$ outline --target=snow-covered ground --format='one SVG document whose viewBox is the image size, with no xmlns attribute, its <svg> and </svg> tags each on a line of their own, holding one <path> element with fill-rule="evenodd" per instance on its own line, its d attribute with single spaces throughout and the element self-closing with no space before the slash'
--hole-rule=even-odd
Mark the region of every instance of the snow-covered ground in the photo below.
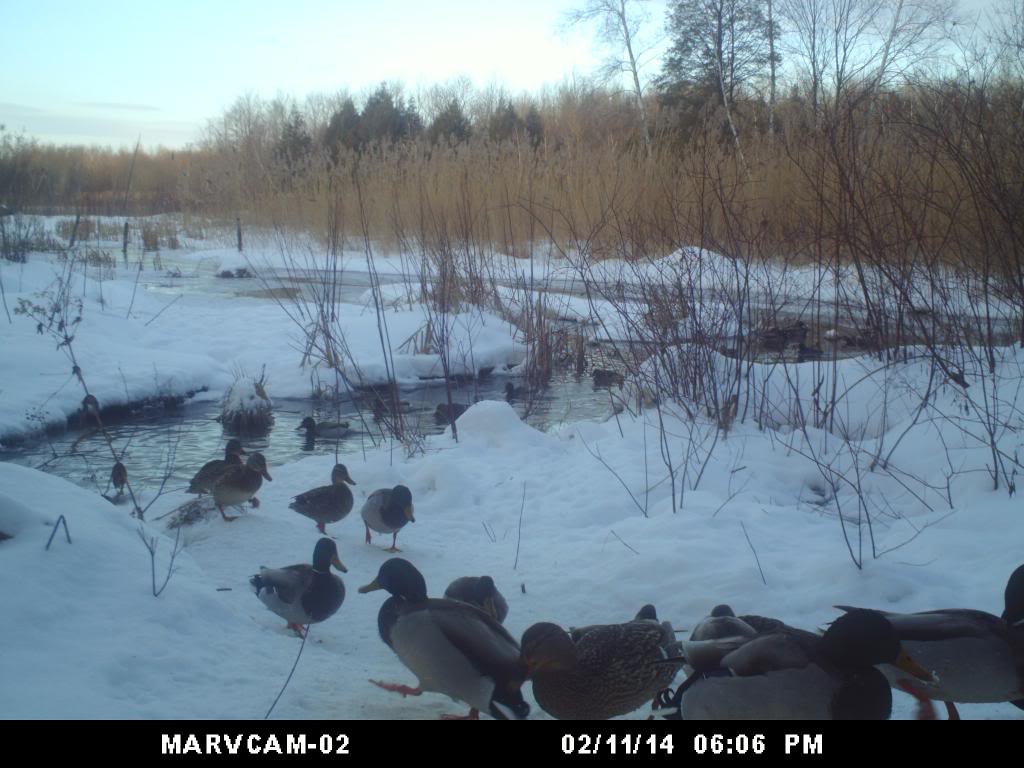
<svg viewBox="0 0 1024 768">
<path fill-rule="evenodd" d="M 341 456 L 355 482 L 356 508 L 373 489 L 402 483 L 412 489 L 417 516 L 397 540 L 437 596 L 456 576 L 491 574 L 511 605 L 506 625 L 516 637 L 537 620 L 570 626 L 626 620 L 648 601 L 679 628 L 689 628 L 719 602 L 812 629 L 835 617 L 835 603 L 900 611 L 967 606 L 1000 614 L 1006 578 L 1024 559 L 1024 519 L 1019 498 L 993 488 L 985 414 L 995 414 L 997 442 L 1009 472 L 1023 453 L 1020 398 L 1024 353 L 1000 350 L 995 371 L 963 365 L 971 386 L 965 392 L 919 360 L 885 367 L 860 357 L 837 364 L 751 365 L 740 393 L 761 411 L 721 433 L 699 407 L 692 421 L 671 405 L 603 422 L 578 422 L 546 433 L 530 428 L 506 402 L 479 402 L 460 418 L 458 443 L 448 434 L 431 437 L 413 458 L 391 444 Z M 247 579 L 261 567 L 308 562 L 318 535 L 311 521 L 287 509 L 292 496 L 328 481 L 334 458 L 317 456 L 269 468 L 274 479 L 259 494 L 262 504 L 228 524 L 215 513 L 185 531 L 176 570 L 161 597 L 151 596 L 149 555 L 127 510 L 57 477 L 0 462 L 0 531 L 14 537 L 0 542 L 0 717 L 262 718 L 288 675 L 300 642 L 255 598 Z M 84 302 L 73 345 L 87 383 L 103 403 L 209 387 L 206 397 L 220 398 L 239 368 L 266 372 L 270 397 L 308 397 L 311 371 L 301 368 L 303 331 L 270 300 L 220 291 L 191 291 L 146 271 L 136 291 L 134 271 L 119 267 L 113 272 L 74 272 L 70 294 Z M 358 595 L 388 556 L 384 537 L 367 547 L 358 513 L 328 529 L 337 538 L 348 594 L 338 614 L 314 628 L 292 681 L 273 714 L 281 718 L 432 718 L 461 708 L 437 694 L 405 699 L 369 685 L 368 679 L 415 682 L 376 633 L 381 594 Z M 0 436 L 75 413 L 83 396 L 64 351 L 28 317 L 0 318 Z M 524 355 L 507 322 L 488 312 L 468 309 L 454 319 L 455 347 L 468 352 L 465 368 L 514 364 Z M 420 331 L 427 317 L 414 289 L 383 286 L 399 381 L 437 374 L 438 358 L 402 350 L 402 342 Z M 339 305 L 339 326 L 364 377 L 385 378 L 376 314 L 363 300 Z M 38 299 L 62 270 L 58 261 L 33 255 L 26 265 L 0 263 L 7 304 Z M 259 261 L 225 249 L 188 244 L 172 259 L 187 268 L 233 269 Z M 157 537 L 157 577 L 162 582 L 174 536 L 156 519 L 187 499 L 181 491 L 160 496 L 148 513 L 145 534 Z M 840 398 L 831 433 L 804 426 L 834 376 Z M 1007 704 L 961 706 L 964 717 L 1021 718 L 1024 713 Z M 394 276 L 411 274 L 406 258 L 378 258 L 375 268 Z M 559 310 L 593 320 L 587 300 L 564 296 Z M 72 544 L 58 532 L 48 552 L 43 548 L 60 514 L 67 517 Z M 675 509 L 663 457 L 667 449 L 676 469 Z M 895 717 L 911 717 L 914 702 L 896 693 Z M 544 273 L 571 275 L 571 265 L 547 261 Z M 281 253 L 270 243 L 261 253 L 270 261 Z"/>
<path fill-rule="evenodd" d="M 1000 612 L 1005 578 L 1020 563 L 1024 526 L 1019 500 L 991 490 L 984 476 L 968 471 L 985 460 L 981 450 L 957 452 L 967 471 L 952 484 L 953 509 L 928 511 L 883 477 L 868 484 L 870 495 L 888 494 L 905 519 L 875 518 L 877 548 L 903 547 L 855 569 L 833 512 L 815 497 L 816 469 L 796 451 L 781 450 L 777 437 L 745 426 L 732 432 L 710 461 L 700 484 L 673 514 L 651 417 L 614 424 L 584 424 L 547 435 L 524 425 L 506 403 L 483 402 L 462 416 L 457 445 L 447 436 L 432 438 L 426 454 L 410 460 L 386 449 L 343 458 L 356 482 L 357 506 L 370 490 L 402 482 L 413 490 L 417 519 L 399 535 L 399 547 L 424 572 L 430 592 L 438 596 L 455 576 L 491 574 L 511 605 L 506 624 L 515 636 L 536 621 L 553 620 L 566 626 L 624 620 L 649 601 L 679 628 L 690 627 L 720 601 L 813 629 L 835 616 L 834 604 L 855 604 L 902 612 L 956 606 Z M 318 536 L 313 523 L 286 508 L 292 495 L 327 481 L 333 461 L 326 456 L 272 468 L 274 479 L 260 493 L 262 505 L 229 524 L 215 514 L 187 530 L 178 570 L 159 599 L 150 594 L 149 556 L 125 510 L 56 477 L 0 463 L 0 527 L 15 537 L 0 544 L 0 581 L 12 587 L 0 591 L 0 679 L 0 716 L 262 717 L 290 670 L 300 642 L 255 597 L 246 579 L 260 567 L 307 561 Z M 355 593 L 387 558 L 383 537 L 367 546 L 357 512 L 329 529 L 337 538 L 348 594 L 338 614 L 314 628 L 293 681 L 273 714 L 282 718 L 431 718 L 460 708 L 439 695 L 405 699 L 372 687 L 367 679 L 415 682 L 377 635 L 375 615 L 383 598 Z M 898 451 L 901 468 L 938 480 L 943 448 L 923 432 Z M 1021 717 L 1021 711 L 1007 705 L 962 705 L 964 717 Z M 42 550 L 58 514 L 67 515 L 73 544 L 58 534 L 49 551 Z M 150 519 L 184 500 L 182 494 L 160 498 Z M 172 544 L 164 537 L 156 554 L 159 578 Z M 896 717 L 912 715 L 911 699 L 896 694 Z M 148 532 L 167 535 L 155 522 Z"/>
<path fill-rule="evenodd" d="M 204 397 L 220 398 L 231 385 L 239 368 L 258 376 L 265 365 L 270 397 L 309 398 L 317 371 L 301 365 L 305 346 L 304 329 L 269 299 L 228 293 L 193 291 L 183 279 L 164 279 L 162 271 L 144 271 L 136 287 L 136 269 L 77 269 L 67 274 L 58 260 L 33 253 L 25 265 L 0 261 L 0 274 L 13 322 L 0 315 L 0 344 L 6 364 L 0 367 L 0 437 L 39 428 L 43 423 L 59 423 L 79 409 L 84 392 L 72 376 L 72 362 L 49 334 L 38 334 L 36 319 L 15 312 L 21 301 L 44 305 L 43 295 L 64 275 L 72 298 L 82 300 L 81 323 L 75 328 L 73 348 L 89 390 L 105 405 L 209 388 Z M 488 312 L 468 309 L 448 319 L 452 373 L 474 373 L 485 366 L 500 369 L 521 362 L 524 354 L 507 322 Z M 344 368 L 362 383 L 381 383 L 388 379 L 374 307 L 365 303 L 339 303 L 336 327 L 348 345 Z M 404 384 L 444 374 L 437 354 L 424 354 L 408 341 L 421 332 L 429 319 L 423 304 L 389 309 L 386 319 L 395 379 Z M 227 250 L 179 253 L 179 261 L 205 259 L 219 265 L 238 257 Z M 320 381 L 334 386 L 334 374 L 320 369 Z M 249 289 L 256 292 L 261 286 L 249 280 Z M 223 280 L 233 288 L 239 282 Z"/>
</svg>

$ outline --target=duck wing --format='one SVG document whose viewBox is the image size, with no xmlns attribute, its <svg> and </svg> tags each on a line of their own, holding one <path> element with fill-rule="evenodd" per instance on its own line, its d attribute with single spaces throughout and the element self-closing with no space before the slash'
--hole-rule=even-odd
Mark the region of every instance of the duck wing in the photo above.
<svg viewBox="0 0 1024 768">
<path fill-rule="evenodd" d="M 188 493 L 197 493 L 203 491 L 209 491 L 222 472 L 224 472 L 229 466 L 228 462 L 224 460 L 214 460 L 205 464 L 194 476 L 190 482 Z"/>
<path fill-rule="evenodd" d="M 490 675 L 498 671 L 518 667 L 520 656 L 519 644 L 504 627 L 485 612 L 470 604 L 446 599 L 428 599 L 427 604 L 431 616 L 446 638 L 466 656 L 482 674 Z"/>
<path fill-rule="evenodd" d="M 748 640 L 722 658 L 721 665 L 739 676 L 763 675 L 775 671 L 806 668 L 813 661 L 813 650 L 805 638 L 790 633 L 780 632 L 757 636 Z M 806 633 L 816 641 L 817 637 Z"/>
<path fill-rule="evenodd" d="M 1008 632 L 1004 621 L 993 615 L 980 611 L 968 609 L 946 609 L 942 610 L 905 614 L 881 612 L 894 628 L 900 640 L 921 641 L 933 641 L 954 639 L 968 637 L 987 637 L 993 634 L 1004 635 Z M 839 609 L 848 612 L 859 609 L 848 606 L 834 606 Z"/>
<path fill-rule="evenodd" d="M 311 566 L 306 564 L 299 564 L 277 569 L 261 568 L 260 574 L 252 578 L 251 582 L 257 590 L 257 595 L 264 589 L 274 592 L 282 603 L 292 603 L 299 599 L 312 584 L 315 577 L 315 572 Z"/>
</svg>

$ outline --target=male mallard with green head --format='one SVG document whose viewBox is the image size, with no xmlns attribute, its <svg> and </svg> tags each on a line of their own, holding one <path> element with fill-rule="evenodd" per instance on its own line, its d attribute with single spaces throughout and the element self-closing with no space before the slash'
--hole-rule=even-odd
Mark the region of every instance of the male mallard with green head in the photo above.
<svg viewBox="0 0 1024 768">
<path fill-rule="evenodd" d="M 241 456 L 246 453 L 239 439 L 231 439 L 226 446 L 223 460 L 217 459 L 206 463 L 193 477 L 188 488 L 189 493 L 203 494 L 211 492 L 214 484 L 223 472 L 231 466 L 242 466 Z"/>
<path fill-rule="evenodd" d="M 358 590 L 362 593 L 383 589 L 392 594 L 381 606 L 378 615 L 379 636 L 418 679 L 417 687 L 371 681 L 383 689 L 406 695 L 419 696 L 426 690 L 441 693 L 472 707 L 468 716 L 445 716 L 444 719 L 478 719 L 481 710 L 498 719 L 524 719 L 530 712 L 520 690 L 524 678 L 519 646 L 509 633 L 489 615 L 474 606 L 458 601 L 443 599 L 428 599 L 424 577 L 410 562 L 400 558 L 391 558 L 382 565 L 375 580 Z"/>
<path fill-rule="evenodd" d="M 877 611 L 859 610 L 838 618 L 821 637 L 802 630 L 781 629 L 749 636 L 739 636 L 682 642 L 682 656 L 670 662 L 690 664 L 695 670 L 675 693 L 661 699 L 676 710 L 668 718 L 740 720 L 792 719 L 797 720 L 842 719 L 889 719 L 893 700 L 888 682 L 874 665 L 893 662 L 920 680 L 932 680 L 930 673 L 909 657 L 901 645 L 892 625 Z"/>
<path fill-rule="evenodd" d="M 223 518 L 228 522 L 238 518 L 224 513 L 224 506 L 238 506 L 248 501 L 255 507 L 259 507 L 259 501 L 255 496 L 262 484 L 264 478 L 271 482 L 265 458 L 260 452 L 250 454 L 246 464 L 228 467 L 213 484 L 212 493 L 215 502 Z"/>
<path fill-rule="evenodd" d="M 503 623 L 508 613 L 508 604 L 497 588 L 493 580 L 489 575 L 479 577 L 463 577 L 456 579 L 449 585 L 444 594 L 445 599 L 457 600 L 474 605 L 483 610 L 500 623 Z"/>
<path fill-rule="evenodd" d="M 923 706 L 931 700 L 944 701 L 950 719 L 960 719 L 954 703 L 987 703 L 1010 702 L 1024 710 L 1024 565 L 1020 565 L 1010 576 L 1004 594 L 1004 610 L 1001 617 L 972 609 L 948 609 L 909 614 L 884 613 L 907 651 L 925 667 L 935 673 L 936 681 L 924 684 L 889 664 L 879 667 L 892 685 L 914 696 L 922 705 L 918 716 L 929 720 L 935 714 Z M 845 611 L 857 610 L 846 606 L 836 606 Z"/>
<path fill-rule="evenodd" d="M 340 560 L 335 542 L 328 538 L 321 538 L 315 546 L 311 564 L 298 564 L 276 569 L 261 568 L 259 574 L 252 577 L 249 582 L 255 587 L 257 597 L 272 611 L 288 622 L 288 627 L 301 636 L 305 634 L 304 626 L 325 621 L 339 609 L 345 598 L 345 587 L 340 577 L 329 572 L 332 565 L 343 573 L 348 571 Z"/>
<path fill-rule="evenodd" d="M 339 521 L 349 514 L 354 504 L 354 497 L 347 484 L 356 485 L 355 481 L 351 479 L 345 465 L 339 463 L 334 466 L 331 476 L 331 485 L 316 488 L 296 496 L 289 507 L 299 513 L 315 521 L 320 532 L 326 534 L 325 525 Z"/>
<path fill-rule="evenodd" d="M 305 417 L 300 424 L 296 431 L 305 430 L 307 437 L 336 438 L 344 437 L 351 433 L 349 422 L 345 421 L 340 422 L 328 421 L 323 421 L 317 422 L 311 417 Z"/>
<path fill-rule="evenodd" d="M 409 522 L 415 522 L 411 492 L 405 485 L 397 485 L 391 489 L 379 489 L 370 494 L 363 506 L 361 512 L 366 530 L 366 543 L 370 544 L 372 540 L 370 531 L 393 535 L 393 545 L 385 551 L 392 552 L 400 552 L 396 545 L 398 532 Z"/>
<path fill-rule="evenodd" d="M 534 696 L 541 708 L 558 719 L 607 719 L 627 714 L 653 700 L 658 693 L 669 685 L 677 672 L 675 667 L 661 663 L 679 646 L 669 623 L 659 623 L 653 606 L 645 606 L 633 621 L 620 624 L 586 626 L 568 632 L 553 623 L 538 623 L 527 629 L 522 638 L 522 656 L 533 684 Z"/>
</svg>

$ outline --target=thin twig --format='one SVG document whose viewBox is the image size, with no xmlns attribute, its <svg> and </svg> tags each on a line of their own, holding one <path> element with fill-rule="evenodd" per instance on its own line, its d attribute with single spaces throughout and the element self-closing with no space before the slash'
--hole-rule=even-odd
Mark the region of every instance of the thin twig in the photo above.
<svg viewBox="0 0 1024 768">
<path fill-rule="evenodd" d="M 741 528 L 754 555 L 764 585 L 767 586 L 767 582 L 762 568 L 759 559 L 757 552 L 750 538 L 742 521 L 741 522 Z"/>
<path fill-rule="evenodd" d="M 288 686 L 298 664 L 300 659 L 310 631 L 310 625 L 306 624 L 305 630 L 299 650 L 294 663 L 288 676 L 282 688 L 264 717 L 265 720 L 269 718 L 273 710 Z"/>
<path fill-rule="evenodd" d="M 521 506 L 518 525 L 517 542 L 516 552 L 513 569 L 516 570 L 518 562 L 521 540 L 521 534 L 523 514 L 525 508 L 526 484 L 524 480 L 523 485 L 523 490 Z"/>
<path fill-rule="evenodd" d="M 624 546 L 635 554 L 639 555 L 640 553 L 623 540 L 614 530 L 610 530 L 611 534 L 624 545 Z"/>
</svg>

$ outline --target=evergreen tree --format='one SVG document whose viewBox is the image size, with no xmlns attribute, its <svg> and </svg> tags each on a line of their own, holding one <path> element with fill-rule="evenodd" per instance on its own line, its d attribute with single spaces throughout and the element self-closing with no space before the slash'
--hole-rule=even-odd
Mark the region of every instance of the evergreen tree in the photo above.
<svg viewBox="0 0 1024 768">
<path fill-rule="evenodd" d="M 337 162 L 340 148 L 357 149 L 360 145 L 360 116 L 351 98 L 347 98 L 336 112 L 331 116 L 326 131 L 324 141 L 330 152 L 333 161 Z"/>
<path fill-rule="evenodd" d="M 519 133 L 524 131 L 524 121 L 519 117 L 510 101 L 501 101 L 491 116 L 488 125 L 488 132 L 491 140 L 498 143 L 514 139 Z"/>
<path fill-rule="evenodd" d="M 457 100 L 453 98 L 446 108 L 435 117 L 427 131 L 427 139 L 432 145 L 444 140 L 452 145 L 468 141 L 472 131 L 470 123 Z"/>
<path fill-rule="evenodd" d="M 285 163 L 291 173 L 295 173 L 300 165 L 305 163 L 312 150 L 313 140 L 306 126 L 305 119 L 297 107 L 293 104 L 284 123 L 281 136 L 275 149 L 277 157 Z"/>
<path fill-rule="evenodd" d="M 740 87 L 767 74 L 770 62 L 769 43 L 769 24 L 764 12 L 763 0 L 676 0 L 670 4 L 666 30 L 672 42 L 665 58 L 659 84 L 663 102 L 672 105 L 697 91 L 709 94 L 716 93 L 720 103 L 732 104 Z M 776 52 L 776 66 L 780 60 Z"/>
<path fill-rule="evenodd" d="M 544 134 L 543 122 L 540 114 L 535 105 L 531 104 L 524 118 L 524 126 L 530 145 L 535 149 L 542 143 Z"/>
</svg>

